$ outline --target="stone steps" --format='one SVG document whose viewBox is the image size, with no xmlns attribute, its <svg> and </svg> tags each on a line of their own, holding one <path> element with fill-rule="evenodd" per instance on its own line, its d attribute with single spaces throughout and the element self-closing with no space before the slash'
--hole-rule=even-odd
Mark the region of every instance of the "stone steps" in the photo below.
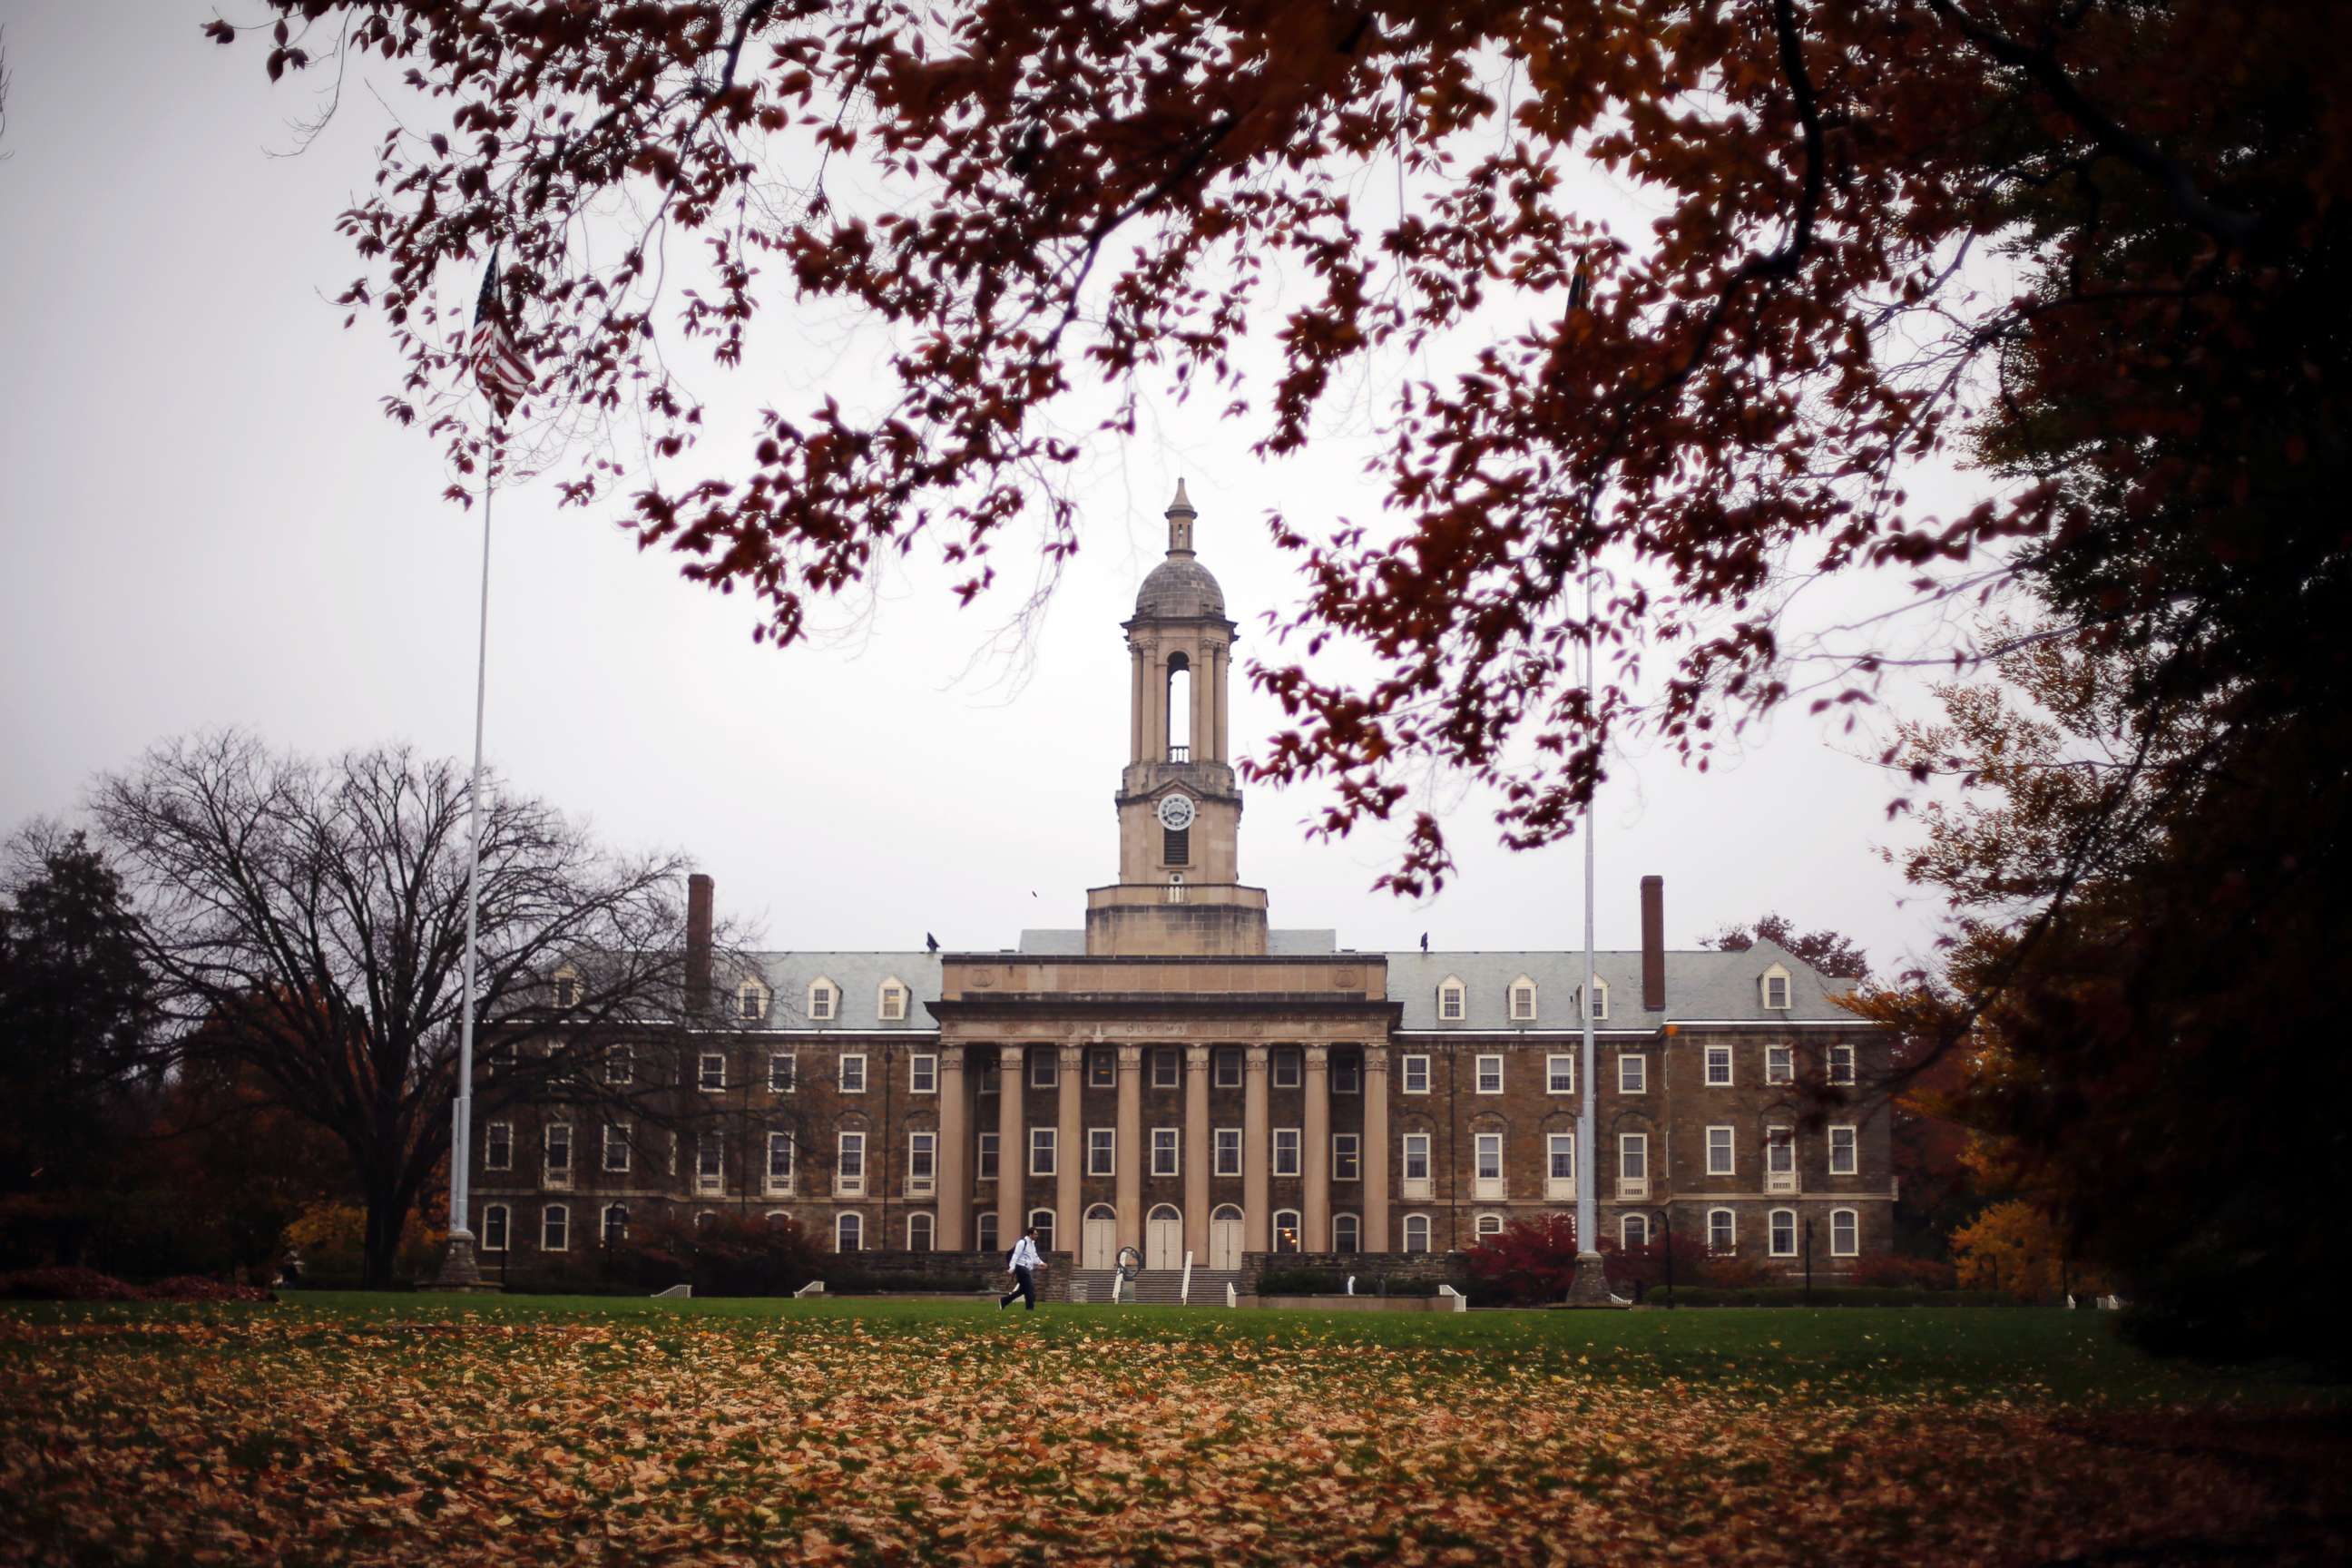
<svg viewBox="0 0 2352 1568">
<path fill-rule="evenodd" d="M 1243 1277 L 1238 1271 L 1217 1271 L 1195 1268 L 1192 1273 L 1190 1303 L 1179 1300 L 1183 1283 L 1182 1270 L 1145 1270 L 1130 1282 L 1132 1294 L 1122 1293 L 1120 1302 L 1150 1305 L 1180 1305 L 1222 1308 L 1226 1305 L 1226 1288 L 1229 1283 L 1239 1289 Z M 1075 1270 L 1071 1278 L 1070 1300 L 1097 1303 L 1110 1302 L 1115 1275 L 1114 1270 Z"/>
</svg>

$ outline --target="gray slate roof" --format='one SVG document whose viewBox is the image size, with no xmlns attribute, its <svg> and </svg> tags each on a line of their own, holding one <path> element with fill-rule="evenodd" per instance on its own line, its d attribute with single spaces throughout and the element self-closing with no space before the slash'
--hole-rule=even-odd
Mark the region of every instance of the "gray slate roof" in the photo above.
<svg viewBox="0 0 2352 1568">
<path fill-rule="evenodd" d="M 854 1032 L 898 1031 L 936 1032 L 938 1026 L 924 1004 L 939 995 L 943 976 L 940 956 L 927 952 L 769 952 L 746 954 L 772 994 L 764 1027 Z M 809 984 L 823 976 L 841 991 L 835 1019 L 822 1022 L 811 1020 L 806 1013 Z M 906 1020 L 885 1023 L 879 1016 L 879 989 L 887 978 L 895 978 L 909 988 L 910 999 Z M 730 999 L 740 985 L 740 973 L 726 973 L 724 964 L 717 983 Z"/>
<path fill-rule="evenodd" d="M 1224 617 L 1224 600 L 1218 580 L 1188 552 L 1172 552 L 1147 575 L 1139 590 L 1135 613 L 1138 617 Z"/>
<path fill-rule="evenodd" d="M 1337 952 L 1336 930 L 1324 928 L 1272 929 L 1268 934 L 1268 952 L 1270 956 L 1312 956 Z M 1083 956 L 1087 952 L 1084 929 L 1024 929 L 1020 934 L 1019 953 L 1033 956 Z"/>
</svg>

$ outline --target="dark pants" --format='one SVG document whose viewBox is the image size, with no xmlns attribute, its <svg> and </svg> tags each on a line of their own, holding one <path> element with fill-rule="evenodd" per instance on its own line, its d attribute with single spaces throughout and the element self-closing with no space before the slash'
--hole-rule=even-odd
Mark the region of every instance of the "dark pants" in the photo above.
<svg viewBox="0 0 2352 1568">
<path fill-rule="evenodd" d="M 1025 1310 L 1034 1310 L 1036 1298 L 1033 1271 L 1025 1267 L 1013 1270 L 1016 1284 L 1013 1289 L 1005 1293 L 1000 1300 L 1000 1307 L 1008 1306 L 1017 1297 L 1025 1299 Z"/>
</svg>

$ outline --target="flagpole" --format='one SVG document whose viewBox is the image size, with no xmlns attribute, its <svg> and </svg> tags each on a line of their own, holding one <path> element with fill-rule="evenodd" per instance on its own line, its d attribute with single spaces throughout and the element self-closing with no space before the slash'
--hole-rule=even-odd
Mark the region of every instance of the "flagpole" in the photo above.
<svg viewBox="0 0 2352 1568">
<path fill-rule="evenodd" d="M 1591 789 L 1585 803 L 1583 828 L 1584 980 L 1581 996 L 1580 1101 L 1576 1158 L 1578 1167 L 1576 1224 L 1579 1253 L 1574 1299 L 1598 1301 L 1608 1297 L 1599 1248 L 1596 1194 L 1597 1174 L 1595 1082 L 1596 1071 L 1595 1007 L 1597 973 L 1595 945 L 1596 873 L 1595 814 L 1599 773 L 1596 758 Z M 1597 717 L 1598 703 L 1593 689 L 1594 592 L 1592 566 L 1588 563 L 1585 579 L 1584 683 L 1590 717 Z"/>
</svg>

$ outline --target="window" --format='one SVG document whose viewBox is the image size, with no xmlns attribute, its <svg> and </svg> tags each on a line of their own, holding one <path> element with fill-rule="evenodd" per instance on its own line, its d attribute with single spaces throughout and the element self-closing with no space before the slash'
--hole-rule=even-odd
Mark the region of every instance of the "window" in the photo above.
<svg viewBox="0 0 2352 1568">
<path fill-rule="evenodd" d="M 913 1195 L 928 1195 L 935 1190 L 936 1176 L 937 1132 L 929 1131 L 913 1131 L 908 1133 L 908 1193 Z"/>
<path fill-rule="evenodd" d="M 1620 1163 L 1618 1194 L 1621 1198 L 1640 1198 L 1647 1195 L 1647 1134 L 1628 1133 L 1620 1135 Z"/>
<path fill-rule="evenodd" d="M 1831 1215 L 1831 1252 L 1833 1257 L 1858 1257 L 1858 1212 L 1849 1208 L 1832 1209 Z"/>
<path fill-rule="evenodd" d="M 1547 1058 L 1547 1093 L 1554 1095 L 1567 1095 L 1575 1093 L 1575 1072 L 1576 1059 L 1573 1054 L 1550 1054 Z"/>
<path fill-rule="evenodd" d="M 1729 1256 L 1736 1253 L 1736 1215 L 1731 1209 L 1719 1207 L 1709 1210 L 1707 1219 L 1707 1250 L 1714 1256 Z"/>
<path fill-rule="evenodd" d="M 1619 1056 L 1619 1090 L 1621 1094 L 1641 1094 L 1646 1092 L 1646 1058 L 1644 1055 L 1629 1053 Z"/>
<path fill-rule="evenodd" d="M 1480 1094 L 1501 1094 L 1503 1090 L 1503 1058 L 1499 1055 L 1481 1055 L 1475 1058 L 1475 1091 Z"/>
<path fill-rule="evenodd" d="M 631 1168 L 631 1150 L 628 1139 L 628 1130 L 625 1124 L 606 1123 L 603 1128 L 602 1147 L 602 1170 L 610 1173 L 627 1173 Z"/>
<path fill-rule="evenodd" d="M 1474 1224 L 1475 1236 L 1481 1241 L 1499 1236 L 1503 1228 L 1503 1216 L 1497 1213 L 1487 1212 L 1477 1215 Z"/>
<path fill-rule="evenodd" d="M 1770 1211 L 1769 1216 L 1769 1248 L 1770 1256 L 1778 1258 L 1794 1257 L 1797 1253 L 1797 1231 L 1795 1210 L 1784 1208 L 1777 1208 Z"/>
<path fill-rule="evenodd" d="M 1271 1054 L 1272 1074 L 1272 1087 L 1278 1089 L 1295 1089 L 1300 1087 L 1302 1080 L 1301 1053 L 1296 1047 L 1276 1047 Z"/>
<path fill-rule="evenodd" d="M 1354 1133 L 1333 1134 L 1330 1179 L 1334 1182 L 1353 1182 L 1360 1180 L 1360 1135 Z"/>
<path fill-rule="evenodd" d="M 546 1127 L 543 1131 L 544 1173 L 546 1185 L 563 1186 L 570 1184 L 572 1170 L 572 1130 L 567 1123 L 554 1123 Z"/>
<path fill-rule="evenodd" d="M 999 1092 L 1000 1081 L 1000 1065 L 992 1055 L 985 1058 L 971 1062 L 967 1069 L 975 1086 L 975 1092 L 980 1095 L 992 1095 Z"/>
<path fill-rule="evenodd" d="M 994 1132 L 981 1132 L 977 1139 L 974 1179 L 978 1181 L 994 1181 L 998 1176 L 999 1133 Z"/>
<path fill-rule="evenodd" d="M 1220 1048 L 1213 1054 L 1213 1086 L 1220 1089 L 1231 1089 L 1243 1087 L 1243 1058 L 1240 1051 L 1228 1048 Z"/>
<path fill-rule="evenodd" d="M 1827 1079 L 1830 1084 L 1850 1086 L 1855 1083 L 1855 1047 L 1851 1045 L 1834 1045 L 1828 1049 Z"/>
<path fill-rule="evenodd" d="M 509 1248 L 510 1211 L 505 1204 L 486 1205 L 483 1213 L 480 1246 L 482 1250 L 502 1252 Z"/>
<path fill-rule="evenodd" d="M 578 974 L 569 970 L 558 972 L 553 979 L 551 990 L 553 1005 L 559 1008 L 571 1008 L 581 1001 L 582 986 Z"/>
<path fill-rule="evenodd" d="M 885 980 L 880 988 L 877 998 L 877 1016 L 882 1022 L 903 1022 L 908 1016 L 908 990 L 901 982 L 893 978 Z"/>
<path fill-rule="evenodd" d="M 609 1205 L 603 1210 L 601 1229 L 603 1245 L 608 1248 L 626 1240 L 628 1210 L 625 1205 L 616 1203 Z"/>
<path fill-rule="evenodd" d="M 1458 978 L 1448 977 L 1438 988 L 1438 1018 L 1444 1022 L 1462 1021 L 1465 1016 L 1465 988 Z"/>
<path fill-rule="evenodd" d="M 935 1227 L 933 1215 L 927 1213 L 916 1213 L 908 1217 L 908 1250 L 911 1252 L 928 1252 L 934 1248 Z"/>
<path fill-rule="evenodd" d="M 1537 1016 L 1536 988 L 1531 979 L 1522 976 L 1510 986 L 1508 994 L 1510 1020 L 1518 1023 L 1534 1022 Z"/>
<path fill-rule="evenodd" d="M 1627 1214 L 1621 1218 L 1621 1244 L 1625 1250 L 1647 1249 L 1650 1239 L 1650 1227 L 1648 1216 L 1638 1214 Z"/>
<path fill-rule="evenodd" d="M 1795 1143 L 1792 1131 L 1786 1127 L 1769 1127 L 1766 1132 L 1766 1191 L 1770 1192 L 1794 1192 L 1798 1190 Z"/>
<path fill-rule="evenodd" d="M 1732 1047 L 1727 1045 L 1712 1045 L 1706 1047 L 1705 1067 L 1705 1083 L 1709 1086 L 1730 1086 L 1734 1081 Z"/>
<path fill-rule="evenodd" d="M 855 1196 L 863 1194 L 865 1167 L 864 1161 L 866 1134 L 862 1131 L 844 1131 L 838 1134 L 835 1192 L 840 1196 Z"/>
<path fill-rule="evenodd" d="M 706 1092 L 721 1092 L 726 1087 L 725 1057 L 723 1053 L 707 1052 L 700 1054 L 698 1060 L 698 1083 L 700 1089 Z"/>
<path fill-rule="evenodd" d="M 1431 1092 L 1430 1058 L 1426 1055 L 1405 1055 L 1401 1058 L 1402 1079 L 1402 1093 L 1420 1095 Z"/>
<path fill-rule="evenodd" d="M 976 1216 L 974 1227 L 975 1245 L 978 1250 L 987 1254 L 999 1251 L 999 1227 L 997 1212 L 992 1208 L 982 1212 Z"/>
<path fill-rule="evenodd" d="M 1576 1176 L 1575 1135 L 1571 1132 L 1554 1132 L 1548 1135 L 1547 1196 L 1555 1199 L 1573 1198 L 1576 1192 Z"/>
<path fill-rule="evenodd" d="M 1335 1214 L 1332 1218 L 1332 1243 L 1334 1253 L 1355 1254 L 1360 1250 L 1360 1222 L 1359 1216 L 1351 1214 Z"/>
<path fill-rule="evenodd" d="M 1329 1091 L 1333 1094 L 1356 1095 L 1361 1092 L 1361 1058 L 1356 1051 L 1334 1052 L 1330 1059 L 1329 1079 Z"/>
<path fill-rule="evenodd" d="M 909 1090 L 910 1094 L 928 1095 L 935 1094 L 938 1090 L 937 1069 L 937 1056 L 929 1054 L 918 1054 L 909 1057 Z"/>
<path fill-rule="evenodd" d="M 1296 1128 L 1279 1128 L 1273 1131 L 1273 1174 L 1277 1177 L 1297 1177 L 1301 1173 L 1301 1131 Z"/>
<path fill-rule="evenodd" d="M 1054 1089 L 1056 1084 L 1056 1052 L 1053 1047 L 1033 1048 L 1027 1055 L 1027 1080 L 1031 1089 Z"/>
<path fill-rule="evenodd" d="M 1735 1174 L 1734 1127 L 1727 1125 L 1710 1125 L 1706 1130 L 1706 1173 L 1710 1176 L 1729 1176 Z"/>
<path fill-rule="evenodd" d="M 1415 1214 L 1405 1216 L 1403 1227 L 1403 1250 L 1407 1253 L 1428 1253 L 1431 1249 L 1431 1221 L 1427 1215 Z"/>
<path fill-rule="evenodd" d="M 1092 1176 L 1108 1176 L 1116 1173 L 1116 1128 L 1092 1128 L 1087 1130 L 1087 1151 L 1086 1174 Z"/>
<path fill-rule="evenodd" d="M 634 1047 L 626 1044 L 619 1044 L 611 1047 L 606 1059 L 605 1080 L 608 1085 L 620 1086 L 632 1084 L 634 1077 Z"/>
<path fill-rule="evenodd" d="M 1301 1216 L 1297 1210 L 1281 1209 L 1273 1214 L 1272 1249 L 1277 1253 L 1298 1253 L 1301 1249 L 1303 1229 Z"/>
<path fill-rule="evenodd" d="M 790 1192 L 793 1173 L 793 1142 L 791 1133 L 781 1131 L 771 1131 L 768 1136 L 766 1174 L 766 1186 L 771 1194 Z"/>
<path fill-rule="evenodd" d="M 1503 1136 L 1498 1132 L 1482 1132 L 1475 1135 L 1474 1152 L 1475 1196 L 1491 1198 L 1504 1196 L 1503 1157 Z"/>
<path fill-rule="evenodd" d="M 808 992 L 807 1014 L 811 1021 L 823 1022 L 835 1020 L 837 1014 L 839 991 L 828 979 L 820 979 L 811 984 Z"/>
<path fill-rule="evenodd" d="M 569 1230 L 568 1205 L 551 1205 L 543 1208 L 541 1244 L 542 1251 L 558 1252 L 568 1250 Z"/>
<path fill-rule="evenodd" d="M 1431 1154 L 1431 1136 L 1427 1133 L 1407 1133 L 1402 1136 L 1402 1176 L 1404 1194 L 1409 1197 L 1429 1197 L 1433 1194 Z"/>
<path fill-rule="evenodd" d="M 503 1172 L 511 1169 L 513 1140 L 511 1124 L 503 1122 L 493 1122 L 485 1127 L 484 1171 L 488 1172 Z"/>
<path fill-rule="evenodd" d="M 1179 1058 L 1176 1050 L 1158 1047 L 1151 1052 L 1150 1079 L 1152 1088 L 1171 1089 L 1179 1087 Z"/>
<path fill-rule="evenodd" d="M 1110 1089 L 1116 1086 L 1116 1064 L 1112 1050 L 1099 1048 L 1088 1050 L 1087 1059 L 1088 1087 L 1096 1089 Z"/>
<path fill-rule="evenodd" d="M 863 1249 L 863 1219 L 861 1215 L 854 1211 L 842 1213 L 835 1218 L 836 1251 L 840 1253 L 854 1253 Z"/>
<path fill-rule="evenodd" d="M 1593 981 L 1592 1002 L 1590 1016 L 1595 1021 L 1605 1021 L 1609 1016 L 1609 993 L 1607 982 L 1597 977 Z"/>
<path fill-rule="evenodd" d="M 769 992 L 757 979 L 746 979 L 740 984 L 737 995 L 738 1016 L 748 1021 L 765 1018 L 769 1003 Z"/>
<path fill-rule="evenodd" d="M 1769 1010 L 1787 1010 L 1790 1005 L 1790 979 L 1788 970 L 1776 963 L 1760 977 L 1762 1005 Z"/>
<path fill-rule="evenodd" d="M 866 1057 L 861 1053 L 848 1053 L 840 1057 L 838 1064 L 838 1085 L 840 1092 L 846 1094 L 863 1094 L 867 1089 Z"/>
<path fill-rule="evenodd" d="M 1055 1211 L 1048 1207 L 1031 1210 L 1027 1217 L 1027 1225 L 1036 1231 L 1035 1245 L 1040 1253 L 1049 1253 L 1053 1250 L 1055 1224 Z"/>
<path fill-rule="evenodd" d="M 772 1093 L 785 1094 L 793 1092 L 796 1086 L 796 1058 L 793 1052 L 772 1052 L 769 1064 L 769 1089 Z"/>
<path fill-rule="evenodd" d="M 1155 1127 L 1150 1131 L 1151 1147 L 1151 1174 L 1157 1177 L 1172 1177 L 1180 1174 L 1180 1150 L 1179 1129 L 1171 1127 Z"/>
<path fill-rule="evenodd" d="M 723 1191 L 723 1144 L 718 1137 L 709 1133 L 700 1133 L 697 1141 L 696 1191 L 703 1193 L 717 1193 Z"/>
<path fill-rule="evenodd" d="M 1243 1146 L 1243 1130 L 1236 1128 L 1217 1128 L 1213 1131 L 1213 1174 L 1220 1177 L 1234 1177 L 1242 1174 Z"/>
<path fill-rule="evenodd" d="M 1834 1125 L 1828 1128 L 1828 1166 L 1830 1174 L 1852 1176 L 1858 1173 L 1858 1150 L 1856 1127 L 1850 1125 Z"/>
<path fill-rule="evenodd" d="M 1189 865 L 1189 828 L 1168 828 L 1163 826 L 1163 864 L 1173 867 Z"/>
<path fill-rule="evenodd" d="M 1788 1084 L 1793 1081 L 1793 1049 L 1790 1045 L 1769 1045 L 1766 1048 L 1766 1083 L 1770 1084 Z"/>
<path fill-rule="evenodd" d="M 1041 1126 L 1029 1129 L 1028 1174 L 1038 1176 L 1051 1176 L 1057 1173 L 1057 1128 Z"/>
</svg>

